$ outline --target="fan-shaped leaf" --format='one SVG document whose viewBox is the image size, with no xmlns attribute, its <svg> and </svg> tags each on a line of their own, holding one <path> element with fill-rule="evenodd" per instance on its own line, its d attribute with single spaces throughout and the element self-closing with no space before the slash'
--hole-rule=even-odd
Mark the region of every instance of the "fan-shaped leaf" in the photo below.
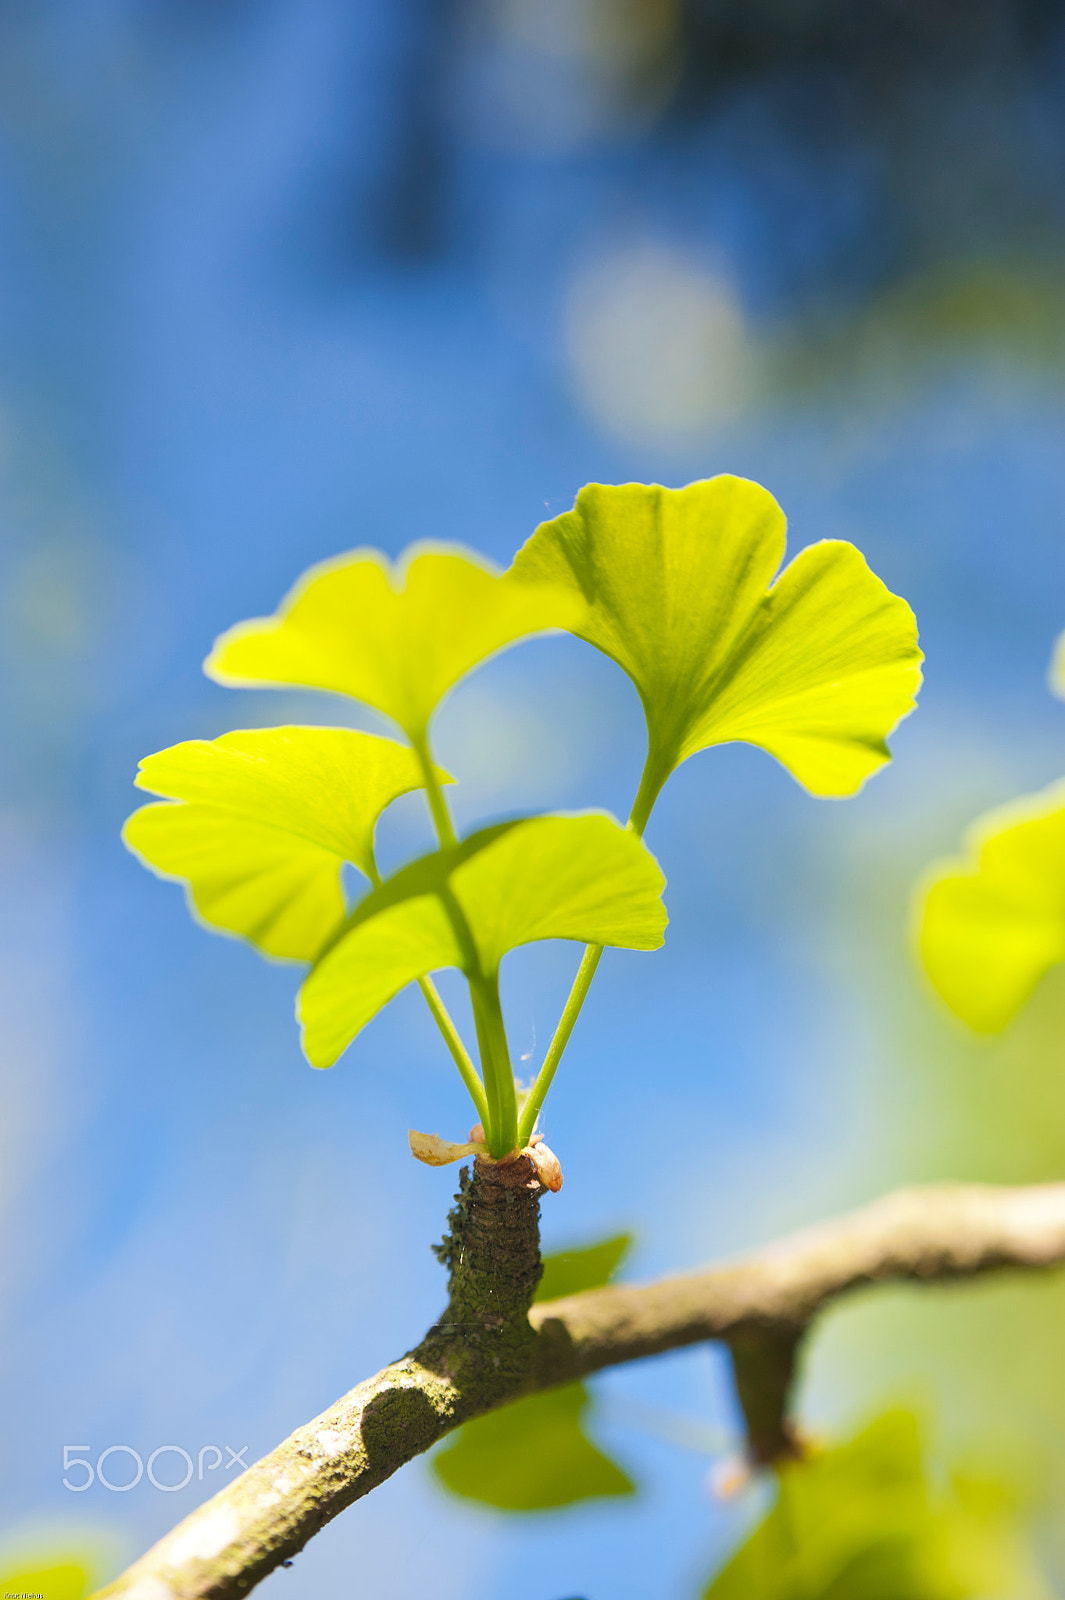
<svg viewBox="0 0 1065 1600">
<path fill-rule="evenodd" d="M 302 988 L 299 1004 L 305 1053 L 314 1066 L 330 1066 L 377 1010 L 410 981 L 440 967 L 457 966 L 473 976 L 494 973 L 507 950 L 535 940 L 558 938 L 643 950 L 660 947 L 667 918 L 660 897 L 665 879 L 640 839 L 603 814 L 540 817 L 495 826 L 406 867 L 359 904 L 342 933 L 324 953 Z"/>
<path fill-rule="evenodd" d="M 518 584 L 508 575 L 498 576 L 483 559 L 464 551 L 415 547 L 395 568 L 379 552 L 360 549 L 316 565 L 302 576 L 274 616 L 240 623 L 220 636 L 205 664 L 206 673 L 225 685 L 296 684 L 344 693 L 373 706 L 395 720 L 418 743 L 439 700 L 472 667 L 523 636 L 576 622 L 584 608 L 578 596 L 554 586 Z"/>
<path fill-rule="evenodd" d="M 464 1425 L 430 1461 L 437 1477 L 452 1493 L 508 1510 L 529 1511 L 549 1509 L 584 1500 L 634 1493 L 634 1487 L 627 1475 L 589 1440 L 584 1427 L 593 1401 L 584 1384 L 574 1383 L 546 1393 L 533 1395 Z M 536 1299 L 540 1301 L 601 1286 L 612 1278 L 631 1243 L 631 1235 L 620 1235 L 591 1246 L 547 1255 Z"/>
<path fill-rule="evenodd" d="M 1035 1597 L 1046 1592 L 1024 1555 L 1010 1521 L 1011 1495 L 1000 1485 L 971 1479 L 931 1485 L 924 1472 L 920 1434 L 916 1419 L 903 1411 L 883 1415 L 848 1443 L 778 1468 L 779 1496 L 766 1516 L 704 1592 L 704 1600 L 980 1600 L 992 1594 Z"/>
<path fill-rule="evenodd" d="M 213 741 L 191 740 L 145 758 L 136 781 L 139 786 L 168 800 L 139 809 L 128 821 L 122 834 L 127 845 L 153 871 L 185 881 L 193 904 L 207 923 L 244 937 L 274 957 L 311 961 L 345 918 L 340 875 L 344 860 L 373 876 L 373 829 L 382 810 L 399 795 L 421 785 L 421 771 L 414 752 L 389 740 L 344 728 L 280 727 L 230 732 Z"/>
<path fill-rule="evenodd" d="M 537 1303 L 578 1293 L 605 1285 L 613 1278 L 632 1245 L 632 1235 L 626 1233 L 610 1237 L 590 1246 L 568 1249 L 547 1255 L 543 1261 L 544 1270 L 535 1297 Z"/>
<path fill-rule="evenodd" d="M 588 603 L 588 613 L 573 631 L 613 658 L 632 678 L 642 698 L 649 731 L 648 805 L 674 766 L 706 746 L 737 740 L 759 745 L 780 760 L 806 788 L 818 795 L 851 795 L 889 756 L 884 738 L 913 707 L 921 659 L 912 610 L 874 575 L 857 549 L 843 541 L 825 541 L 806 548 L 776 577 L 785 549 L 785 518 L 771 494 L 751 481 L 724 475 L 677 490 L 645 485 L 589 485 L 580 492 L 573 510 L 540 526 L 515 559 L 514 574 L 531 582 L 566 583 Z"/>
<path fill-rule="evenodd" d="M 976 1030 L 993 1033 L 1007 1024 L 1049 968 L 1065 959 L 1065 783 L 1057 783 L 1041 793 L 993 811 L 976 823 L 967 837 L 968 858 L 941 865 L 925 892 L 920 931 L 921 956 L 933 985 L 955 1013 Z"/>
<path fill-rule="evenodd" d="M 530 1396 L 463 1426 L 454 1440 L 432 1458 L 432 1468 L 449 1492 L 509 1511 L 545 1511 L 583 1500 L 634 1494 L 634 1486 L 629 1476 L 590 1441 L 582 1427 L 592 1402 L 583 1385 L 576 1382 L 545 1393 Z"/>
</svg>

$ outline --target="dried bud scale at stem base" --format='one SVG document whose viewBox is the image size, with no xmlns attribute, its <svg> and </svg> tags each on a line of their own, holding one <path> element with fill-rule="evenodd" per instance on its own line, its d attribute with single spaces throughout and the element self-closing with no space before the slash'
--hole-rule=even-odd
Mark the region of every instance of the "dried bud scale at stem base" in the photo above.
<svg viewBox="0 0 1065 1600">
<path fill-rule="evenodd" d="M 558 1192 L 564 1183 L 559 1159 L 543 1141 L 543 1134 L 533 1134 L 527 1145 L 497 1160 L 486 1153 L 483 1126 L 479 1122 L 470 1130 L 470 1142 L 461 1144 L 445 1140 L 436 1134 L 424 1134 L 409 1129 L 408 1140 L 412 1155 L 426 1165 L 444 1166 L 473 1154 L 483 1166 L 506 1167 L 525 1159 L 531 1164 L 533 1175 L 528 1185 Z"/>
<path fill-rule="evenodd" d="M 535 1168 L 539 1180 L 544 1187 L 552 1192 L 558 1192 L 563 1184 L 563 1176 L 558 1158 L 543 1141 L 543 1135 L 533 1135 L 524 1152 L 531 1160 Z"/>
</svg>

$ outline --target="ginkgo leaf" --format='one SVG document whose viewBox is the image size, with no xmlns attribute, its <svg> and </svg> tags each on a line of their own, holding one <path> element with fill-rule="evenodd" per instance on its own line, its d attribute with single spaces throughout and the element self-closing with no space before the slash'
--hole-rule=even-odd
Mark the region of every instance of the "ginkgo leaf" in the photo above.
<svg viewBox="0 0 1065 1600">
<path fill-rule="evenodd" d="M 421 770 L 415 752 L 392 741 L 346 728 L 279 727 L 230 732 L 212 741 L 190 740 L 144 759 L 136 785 L 167 800 L 136 811 L 123 830 L 124 843 L 153 871 L 185 881 L 194 907 L 207 923 L 244 937 L 273 957 L 311 961 L 344 920 L 346 909 L 340 878 L 345 860 L 373 878 L 373 836 L 377 819 L 392 799 L 421 785 Z"/>
<path fill-rule="evenodd" d="M 44 1555 L 32 1565 L 21 1565 L 17 1568 L 0 1570 L 0 1595 L 25 1600 L 81 1600 L 88 1594 L 92 1583 L 89 1563 L 77 1558 Z"/>
<path fill-rule="evenodd" d="M 979 1478 L 933 1474 L 925 1470 L 920 1429 L 915 1417 L 901 1410 L 880 1417 L 854 1438 L 832 1449 L 812 1451 L 805 1460 L 785 1463 L 778 1468 L 778 1493 L 774 1504 L 703 1592 L 703 1600 L 982 1600 L 989 1595 L 1034 1596 L 1047 1594 L 1022 1547 L 1012 1520 L 1013 1498 L 1007 1485 Z"/>
<path fill-rule="evenodd" d="M 416 744 L 423 738 L 429 717 L 444 694 L 475 665 L 525 635 L 574 624 L 583 612 L 583 602 L 569 590 L 550 585 L 518 583 L 469 551 L 415 546 L 395 567 L 377 550 L 357 550 L 316 565 L 300 578 L 274 616 L 240 623 L 219 637 L 204 667 L 209 677 L 233 686 L 296 684 L 348 694 L 390 716 Z"/>
<path fill-rule="evenodd" d="M 996 1032 L 1007 1024 L 1049 968 L 1065 960 L 1065 783 L 1057 783 L 1043 792 L 991 812 L 977 822 L 967 835 L 967 858 L 939 865 L 924 891 L 919 936 L 921 956 L 932 983 L 947 1005 L 972 1028 L 984 1032 Z"/>
<path fill-rule="evenodd" d="M 592 1402 L 582 1383 L 572 1383 L 544 1393 L 530 1396 L 466 1425 L 451 1443 L 432 1458 L 431 1464 L 438 1479 L 453 1494 L 509 1511 L 543 1511 L 590 1499 L 631 1495 L 636 1491 L 630 1477 L 590 1441 L 583 1427 Z"/>
<path fill-rule="evenodd" d="M 545 1510 L 589 1499 L 632 1494 L 635 1488 L 626 1473 L 593 1444 L 584 1430 L 594 1401 L 583 1383 L 573 1383 L 545 1393 L 535 1394 L 462 1426 L 430 1460 L 439 1481 L 452 1493 L 506 1510 L 521 1511 Z M 536 1302 L 599 1287 L 611 1280 L 632 1243 L 630 1235 L 619 1235 L 590 1246 L 546 1255 Z"/>
<path fill-rule="evenodd" d="M 824 541 L 801 551 L 777 577 L 785 549 L 785 519 L 773 496 L 754 482 L 724 475 L 674 491 L 653 485 L 587 486 L 579 493 L 573 510 L 541 525 L 519 553 L 511 570 L 522 580 L 567 584 L 589 604 L 584 620 L 570 629 L 614 659 L 631 677 L 641 696 L 648 725 L 649 759 L 640 811 L 646 811 L 669 773 L 688 756 L 710 745 L 739 740 L 760 746 L 780 760 L 800 783 L 816 795 L 850 795 L 890 757 L 884 739 L 913 706 L 922 661 L 912 610 L 871 572 L 859 551 L 846 541 Z"/>
<path fill-rule="evenodd" d="M 557 938 L 644 950 L 660 947 L 667 918 L 660 897 L 665 883 L 657 864 L 637 836 L 603 814 L 537 817 L 487 828 L 452 849 L 439 851 L 407 866 L 361 902 L 305 982 L 298 1005 L 305 1053 L 314 1066 L 330 1066 L 373 1015 L 409 982 L 441 967 L 459 967 L 470 976 L 494 974 L 507 950 L 538 940 Z"/>
<path fill-rule="evenodd" d="M 606 1238 L 590 1246 L 566 1249 L 546 1255 L 543 1262 L 544 1270 L 534 1298 L 537 1303 L 578 1293 L 605 1285 L 612 1280 L 633 1245 L 633 1235 L 624 1233 Z"/>
</svg>

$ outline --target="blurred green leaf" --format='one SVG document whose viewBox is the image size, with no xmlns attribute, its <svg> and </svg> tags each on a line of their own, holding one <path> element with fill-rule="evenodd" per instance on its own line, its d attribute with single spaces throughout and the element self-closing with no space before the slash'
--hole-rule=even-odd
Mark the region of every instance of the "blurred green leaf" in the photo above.
<svg viewBox="0 0 1065 1600">
<path fill-rule="evenodd" d="M 606 1285 L 613 1277 L 632 1246 L 632 1234 L 615 1235 L 591 1246 L 566 1250 L 545 1256 L 543 1274 L 535 1296 L 537 1303 L 581 1292 Z"/>
<path fill-rule="evenodd" d="M 921 680 L 915 618 L 906 602 L 890 593 L 851 543 L 825 540 L 804 550 L 776 576 L 785 548 L 785 519 L 773 496 L 754 482 L 724 474 L 677 490 L 639 484 L 586 486 L 572 511 L 541 525 L 519 553 L 512 569 L 520 579 L 568 585 L 588 603 L 586 618 L 571 630 L 610 656 L 630 675 L 640 694 L 648 724 L 649 750 L 641 822 L 668 773 L 694 752 L 735 739 L 761 746 L 779 760 L 815 795 L 850 795 L 890 757 L 884 739 L 911 709 Z"/>
<path fill-rule="evenodd" d="M 422 785 L 421 768 L 413 751 L 390 740 L 344 728 L 281 727 L 230 732 L 213 741 L 190 740 L 144 759 L 136 785 L 168 800 L 142 808 L 129 819 L 122 834 L 126 845 L 153 871 L 185 881 L 192 903 L 206 923 L 242 936 L 273 957 L 311 961 L 343 922 L 346 909 L 341 883 L 341 864 L 351 862 L 368 877 L 374 876 L 373 837 L 378 816 L 397 796 Z"/>
<path fill-rule="evenodd" d="M 523 1399 L 465 1425 L 445 1447 L 431 1458 L 431 1466 L 444 1486 L 454 1494 L 510 1511 L 536 1511 L 552 1509 L 583 1500 L 633 1494 L 634 1486 L 626 1474 L 590 1442 L 582 1428 L 591 1401 L 582 1384 L 576 1383 Z"/>
<path fill-rule="evenodd" d="M 0 1600 L 5 1596 L 39 1595 L 44 1600 L 81 1600 L 88 1594 L 91 1584 L 89 1567 L 74 1559 L 56 1559 L 45 1556 L 39 1563 L 0 1570 Z"/>
<path fill-rule="evenodd" d="M 442 1484 L 454 1494 L 507 1510 L 527 1511 L 546 1510 L 588 1499 L 634 1494 L 635 1487 L 625 1473 L 590 1442 L 583 1428 L 593 1400 L 581 1382 L 531 1396 L 464 1425 L 429 1461 Z M 536 1297 L 538 1302 L 604 1285 L 611 1279 L 631 1245 L 631 1236 L 623 1233 L 588 1247 L 566 1250 L 544 1257 L 544 1272 Z"/>
<path fill-rule="evenodd" d="M 559 588 L 518 584 L 508 575 L 498 576 L 484 559 L 459 549 L 415 547 L 394 567 L 379 551 L 358 550 L 315 565 L 299 579 L 274 616 L 240 623 L 220 636 L 205 664 L 205 672 L 219 682 L 235 686 L 296 684 L 348 694 L 393 718 L 416 744 L 423 739 L 430 716 L 443 695 L 475 665 L 523 636 L 576 622 L 584 608 L 578 597 Z"/>
<path fill-rule="evenodd" d="M 665 882 L 656 862 L 637 837 L 603 814 L 533 817 L 483 830 L 451 849 L 439 851 L 407 866 L 359 904 L 336 942 L 324 953 L 302 988 L 298 1006 L 306 1058 L 319 1067 L 331 1066 L 364 1025 L 407 983 L 443 966 L 494 974 L 505 952 L 527 942 L 557 938 L 644 950 L 660 947 L 667 918 L 660 897 Z"/>
<path fill-rule="evenodd" d="M 1065 959 L 1065 783 L 1057 783 L 1041 793 L 997 809 L 978 820 L 966 837 L 967 857 L 939 865 L 924 888 L 919 933 L 920 951 L 927 972 L 938 993 L 956 1014 L 977 1031 L 993 1032 L 1005 1027 L 1048 969 Z"/>
<path fill-rule="evenodd" d="M 919 1427 L 914 1416 L 897 1410 L 881 1417 L 848 1443 L 778 1469 L 778 1497 L 768 1514 L 704 1592 L 704 1600 L 982 1600 L 997 1595 L 1015 1600 L 1047 1594 L 1026 1556 L 1013 1523 L 1013 1501 L 999 1486 L 961 1478 L 933 1491 L 926 1480 Z"/>
</svg>

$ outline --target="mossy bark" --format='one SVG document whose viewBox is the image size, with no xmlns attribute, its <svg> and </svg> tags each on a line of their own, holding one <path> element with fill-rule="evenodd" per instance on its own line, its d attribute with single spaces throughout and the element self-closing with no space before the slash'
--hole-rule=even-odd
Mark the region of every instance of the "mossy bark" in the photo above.
<svg viewBox="0 0 1065 1600">
<path fill-rule="evenodd" d="M 448 1218 L 449 1231 L 435 1252 L 449 1272 L 449 1306 L 414 1354 L 428 1368 L 464 1389 L 463 1379 L 476 1378 L 476 1410 L 483 1410 L 503 1397 L 512 1397 L 530 1386 L 536 1339 L 527 1317 L 543 1270 L 539 1250 L 539 1202 L 542 1190 L 531 1162 L 522 1156 L 506 1166 L 476 1161 L 472 1179 L 463 1167 L 455 1205 Z"/>
</svg>

